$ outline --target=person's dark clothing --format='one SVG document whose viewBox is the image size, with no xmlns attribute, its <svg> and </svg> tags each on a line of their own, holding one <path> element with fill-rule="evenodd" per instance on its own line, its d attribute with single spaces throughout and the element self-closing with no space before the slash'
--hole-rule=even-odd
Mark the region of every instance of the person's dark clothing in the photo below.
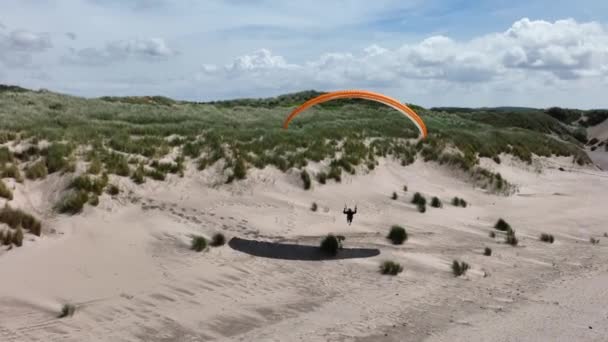
<svg viewBox="0 0 608 342">
<path fill-rule="evenodd" d="M 357 210 L 356 206 L 354 212 L 353 210 L 349 208 L 347 211 L 346 207 L 343 211 L 344 215 L 345 213 L 347 217 L 347 223 L 350 225 L 352 222 L 354 215 L 357 211 Z"/>
</svg>

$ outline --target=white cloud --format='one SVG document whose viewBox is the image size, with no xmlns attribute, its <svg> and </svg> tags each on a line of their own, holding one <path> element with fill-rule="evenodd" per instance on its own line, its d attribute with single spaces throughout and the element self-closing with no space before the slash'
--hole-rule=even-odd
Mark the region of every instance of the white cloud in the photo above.
<svg viewBox="0 0 608 342">
<path fill-rule="evenodd" d="M 44 52 L 52 47 L 50 36 L 48 33 L 37 33 L 24 30 L 14 30 L 8 33 L 4 33 L 0 32 L 0 63 L 10 68 L 31 66 L 33 54 Z"/>
<path fill-rule="evenodd" d="M 608 32 L 598 23 L 578 23 L 573 20 L 562 20 L 551 23 L 544 21 L 532 21 L 525 18 L 515 22 L 507 31 L 482 36 L 466 41 L 457 41 L 444 36 L 433 36 L 415 44 L 407 44 L 392 50 L 373 45 L 358 53 L 339 52 L 325 53 L 314 60 L 297 65 L 289 64 L 284 57 L 272 53 L 265 49 L 238 57 L 226 69 L 205 67 L 207 76 L 213 74 L 215 79 L 221 79 L 230 71 L 232 80 L 238 73 L 240 87 L 246 85 L 243 81 L 248 80 L 257 84 L 265 82 L 271 89 L 273 84 L 278 91 L 286 84 L 275 80 L 291 77 L 295 84 L 305 84 L 331 87 L 376 86 L 398 88 L 413 82 L 434 81 L 460 85 L 485 83 L 501 84 L 519 78 L 524 74 L 527 80 L 534 79 L 546 81 L 547 77 L 562 81 L 596 77 L 606 74 L 608 63 Z M 259 79 L 258 70 L 264 70 L 264 79 Z M 513 81 L 513 87 L 518 85 Z"/>
<path fill-rule="evenodd" d="M 105 47 L 101 49 L 95 48 L 71 49 L 69 54 L 63 57 L 63 62 L 67 64 L 72 64 L 90 66 L 106 66 L 117 62 L 124 61 L 132 57 L 148 61 L 156 61 L 165 60 L 170 57 L 177 55 L 177 51 L 171 49 L 162 38 L 150 38 L 146 39 L 138 39 L 115 41 L 107 43 Z"/>
</svg>

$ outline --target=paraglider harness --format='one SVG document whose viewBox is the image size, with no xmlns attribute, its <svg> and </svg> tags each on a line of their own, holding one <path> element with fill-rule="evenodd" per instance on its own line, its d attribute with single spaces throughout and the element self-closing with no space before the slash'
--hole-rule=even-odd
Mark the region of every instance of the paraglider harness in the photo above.
<svg viewBox="0 0 608 342">
<path fill-rule="evenodd" d="M 350 225 L 352 222 L 354 214 L 358 213 L 357 212 L 357 207 L 355 204 L 355 210 L 353 211 L 352 209 L 348 208 L 348 211 L 346 206 L 346 204 L 343 211 L 343 212 L 346 216 L 347 214 L 347 223 Z"/>
</svg>

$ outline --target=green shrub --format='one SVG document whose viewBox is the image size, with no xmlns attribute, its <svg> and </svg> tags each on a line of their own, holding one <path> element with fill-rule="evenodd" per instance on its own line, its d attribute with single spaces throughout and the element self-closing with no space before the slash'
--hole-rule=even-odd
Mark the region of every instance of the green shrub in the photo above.
<svg viewBox="0 0 608 342">
<path fill-rule="evenodd" d="M 391 197 L 393 200 L 397 200 L 398 198 L 398 196 L 396 192 L 393 192 Z"/>
<path fill-rule="evenodd" d="M 304 169 L 301 173 L 301 178 L 303 182 L 304 189 L 307 190 L 311 188 L 311 179 L 309 173 L 305 170 Z"/>
<path fill-rule="evenodd" d="M 13 198 L 13 194 L 12 192 L 4 182 L 1 178 L 0 180 L 0 197 L 4 198 L 8 200 L 12 200 Z"/>
<path fill-rule="evenodd" d="M 145 172 L 147 176 L 155 180 L 160 181 L 164 181 L 166 178 L 166 174 L 163 172 L 156 169 L 151 169 L 153 170 L 148 170 Z"/>
<path fill-rule="evenodd" d="M 321 251 L 332 256 L 333 256 L 337 255 L 338 251 L 341 247 L 341 244 L 337 237 L 332 234 L 328 234 L 322 241 L 320 245 L 320 247 Z"/>
<path fill-rule="evenodd" d="M 111 195 L 111 196 L 115 196 L 119 194 L 120 192 L 120 191 L 119 187 L 113 184 L 109 184 L 107 189 L 107 193 Z"/>
<path fill-rule="evenodd" d="M 441 208 L 442 206 L 442 204 L 439 198 L 437 197 L 433 197 L 431 201 L 431 206 L 435 208 Z"/>
<path fill-rule="evenodd" d="M 33 234 L 39 236 L 41 231 L 41 226 L 40 221 L 30 214 L 26 213 L 20 209 L 15 209 L 11 208 L 7 203 L 0 211 L 0 221 L 6 224 L 12 228 L 22 227 L 28 230 Z"/>
<path fill-rule="evenodd" d="M 456 260 L 454 260 L 452 265 L 452 269 L 453 273 L 456 277 L 466 274 L 467 270 L 471 267 L 465 262 L 459 262 Z"/>
<path fill-rule="evenodd" d="M 492 157 L 493 161 L 497 164 L 500 164 L 501 162 L 501 158 L 500 160 L 499 156 L 494 156 Z"/>
<path fill-rule="evenodd" d="M 426 211 L 426 204 L 419 204 L 418 203 L 417 208 L 420 213 L 425 213 Z"/>
<path fill-rule="evenodd" d="M 328 176 L 329 179 L 333 179 L 337 182 L 341 182 L 342 176 L 341 178 L 342 172 L 342 171 L 341 167 L 337 166 L 331 166 L 330 169 Z"/>
<path fill-rule="evenodd" d="M 10 230 L 3 232 L 2 238 L 0 242 L 5 246 L 9 246 L 12 245 L 13 235 L 12 231 Z"/>
<path fill-rule="evenodd" d="M 403 271 L 403 267 L 398 263 L 391 261 L 384 261 L 380 266 L 380 270 L 381 274 L 386 275 L 396 275 L 402 272 Z"/>
<path fill-rule="evenodd" d="M 407 185 L 404 185 L 403 187 L 403 191 L 406 192 L 408 191 L 408 189 Z"/>
<path fill-rule="evenodd" d="M 505 242 L 510 245 L 515 246 L 519 245 L 518 244 L 518 240 L 515 234 L 515 231 L 509 229 L 505 238 Z"/>
<path fill-rule="evenodd" d="M 408 235 L 406 231 L 403 227 L 397 225 L 393 225 L 391 228 L 387 238 L 392 241 L 393 244 L 398 245 L 403 244 L 404 241 L 407 241 L 408 237 Z"/>
<path fill-rule="evenodd" d="M 554 236 L 550 234 L 542 233 L 540 236 L 540 241 L 546 242 L 549 243 L 553 243 L 554 241 Z"/>
<path fill-rule="evenodd" d="M 26 169 L 26 177 L 31 180 L 39 179 L 43 179 L 47 176 L 48 172 L 46 165 L 44 161 L 39 161 L 29 165 Z"/>
<path fill-rule="evenodd" d="M 489 237 L 494 238 L 496 237 L 496 233 L 494 231 L 490 231 L 489 236 Z"/>
<path fill-rule="evenodd" d="M 64 304 L 59 315 L 58 314 L 58 318 L 63 318 L 71 316 L 73 316 L 75 312 L 75 306 L 71 304 Z"/>
<path fill-rule="evenodd" d="M 100 160 L 96 158 L 95 158 L 93 159 L 92 159 L 87 169 L 87 172 L 90 174 L 96 175 L 100 173 L 102 169 L 102 164 Z"/>
<path fill-rule="evenodd" d="M 54 143 L 50 145 L 46 151 L 46 166 L 48 170 L 48 173 L 53 173 L 59 171 L 68 167 L 68 158 L 71 153 L 71 147 L 66 144 L 58 143 Z"/>
<path fill-rule="evenodd" d="M 99 203 L 99 198 L 97 194 L 93 194 L 89 196 L 89 200 L 88 201 L 89 205 L 93 206 L 97 206 Z"/>
<path fill-rule="evenodd" d="M 484 255 L 487 256 L 491 256 L 492 254 L 492 249 L 488 247 L 485 247 L 484 251 Z"/>
<path fill-rule="evenodd" d="M 326 184 L 327 176 L 328 175 L 324 172 L 319 172 L 317 175 L 317 179 L 320 184 Z"/>
<path fill-rule="evenodd" d="M 13 156 L 12 152 L 6 146 L 2 146 L 1 148 L 0 146 L 0 166 L 2 166 L 6 164 L 6 163 L 13 162 L 14 159 Z"/>
<path fill-rule="evenodd" d="M 416 192 L 413 197 L 412 202 L 412 203 L 417 205 L 420 206 L 425 206 L 426 204 L 426 199 L 423 195 L 418 192 Z"/>
<path fill-rule="evenodd" d="M 594 245 L 595 245 L 599 244 L 600 240 L 592 237 L 590 239 L 590 243 Z"/>
<path fill-rule="evenodd" d="M 504 232 L 511 230 L 511 226 L 504 220 L 501 218 L 500 218 L 495 225 L 494 228 L 501 231 L 506 231 Z"/>
<path fill-rule="evenodd" d="M 23 182 L 23 178 L 19 169 L 15 164 L 11 164 L 11 165 L 7 167 L 2 171 L 0 179 L 1 178 L 12 178 L 16 180 L 17 182 L 21 183 Z"/>
<path fill-rule="evenodd" d="M 454 197 L 452 200 L 452 205 L 455 206 L 459 206 L 460 204 L 460 199 L 458 197 Z"/>
<path fill-rule="evenodd" d="M 314 201 L 311 206 L 311 211 L 316 212 L 318 209 L 318 207 L 316 203 Z"/>
<path fill-rule="evenodd" d="M 220 233 L 216 233 L 212 238 L 210 245 L 214 247 L 218 247 L 224 245 L 226 241 L 225 237 L 224 235 Z"/>
<path fill-rule="evenodd" d="M 246 168 L 244 160 L 241 158 L 237 158 L 234 167 L 233 174 L 236 179 L 241 180 L 246 178 L 247 168 Z"/>
<path fill-rule="evenodd" d="M 192 239 L 191 245 L 191 249 L 195 251 L 200 252 L 206 249 L 207 245 L 207 240 L 202 236 L 193 236 Z"/>
<path fill-rule="evenodd" d="M 105 183 L 103 178 L 94 178 L 83 174 L 73 179 L 70 185 L 70 188 L 87 192 L 92 192 L 99 196 L 102 193 L 104 188 L 107 184 Z"/>
<path fill-rule="evenodd" d="M 84 205 L 88 200 L 88 195 L 86 191 L 78 190 L 74 191 L 70 191 L 64 195 L 64 196 L 55 208 L 61 213 L 76 214 L 82 211 Z"/>
<path fill-rule="evenodd" d="M 459 205 L 464 208 L 468 207 L 467 206 L 467 202 L 463 199 L 461 198 L 459 201 Z"/>
<path fill-rule="evenodd" d="M 145 171 L 144 166 L 143 164 L 139 164 L 139 165 L 132 175 L 131 178 L 136 184 L 143 184 L 145 181 Z"/>
<path fill-rule="evenodd" d="M 24 236 L 23 231 L 21 228 L 22 227 L 17 227 L 16 230 L 12 236 L 12 242 L 15 246 L 20 247 L 22 246 Z"/>
</svg>

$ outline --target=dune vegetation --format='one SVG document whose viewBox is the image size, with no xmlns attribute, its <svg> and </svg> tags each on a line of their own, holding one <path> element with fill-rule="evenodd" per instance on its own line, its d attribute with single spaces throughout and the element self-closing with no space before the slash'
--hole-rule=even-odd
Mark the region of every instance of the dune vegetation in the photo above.
<svg viewBox="0 0 608 342">
<path fill-rule="evenodd" d="M 192 163 L 200 171 L 219 165 L 226 184 L 245 179 L 249 169 L 273 166 L 283 171 L 299 168 L 304 189 L 310 189 L 315 180 L 321 185 L 331 181 L 340 182 L 344 174 L 354 174 L 373 170 L 380 157 L 397 159 L 404 167 L 418 158 L 463 170 L 476 185 L 500 193 L 509 191 L 510 183 L 500 175 L 480 166 L 480 157 L 499 159 L 499 154 L 510 154 L 529 164 L 534 156 L 571 156 L 576 163 L 585 164 L 591 162 L 583 149 L 586 137 L 581 135 L 582 126 L 590 121 L 596 122 L 605 116 L 597 111 L 578 111 L 574 114 L 563 110 L 434 108 L 426 109 L 413 105 L 426 123 L 430 132 L 427 139 L 417 142 L 418 133 L 413 125 L 399 113 L 383 105 L 359 100 L 339 100 L 314 107 L 293 121 L 287 131 L 281 128 L 282 119 L 297 105 L 321 93 L 308 91 L 264 99 L 246 99 L 201 103 L 178 101 L 162 97 L 107 97 L 87 99 L 44 91 L 32 91 L 17 87 L 3 86 L 0 95 L 0 170 L 3 176 L 21 182 L 42 179 L 53 173 L 75 173 L 78 161 L 85 162 L 89 179 L 82 175 L 56 207 L 59 212 L 78 213 L 93 194 L 99 197 L 107 182 L 107 175 L 126 176 L 139 185 L 150 179 L 161 182 L 171 175 L 183 176 L 187 164 Z M 308 162 L 326 162 L 321 170 L 314 172 L 306 169 Z M 5 185 L 0 185 L 1 196 L 11 199 L 11 192 Z M 110 185 L 110 193 L 117 193 Z M 421 213 L 427 209 L 419 205 Z M 437 200 L 430 204 L 440 205 Z"/>
</svg>

